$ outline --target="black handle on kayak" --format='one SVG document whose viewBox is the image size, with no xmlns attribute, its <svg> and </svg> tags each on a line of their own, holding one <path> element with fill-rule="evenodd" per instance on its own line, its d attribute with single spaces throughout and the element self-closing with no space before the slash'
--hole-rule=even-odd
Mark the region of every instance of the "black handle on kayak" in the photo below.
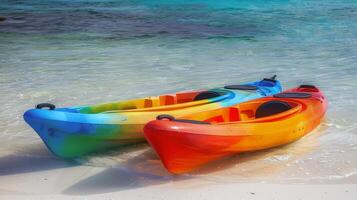
<svg viewBox="0 0 357 200">
<path fill-rule="evenodd" d="M 161 114 L 163 115 L 158 115 L 156 119 L 159 120 L 168 119 L 169 121 L 173 121 L 186 123 L 199 124 L 210 124 L 209 122 L 199 121 L 193 120 L 179 119 L 175 119 L 173 116 L 165 114 Z"/>
<path fill-rule="evenodd" d="M 55 105 L 48 103 L 41 103 L 37 105 L 36 104 L 36 109 L 39 109 L 46 108 L 46 107 L 50 109 L 48 110 L 54 110 L 55 109 Z"/>
<path fill-rule="evenodd" d="M 160 120 L 167 119 L 171 121 L 175 120 L 175 118 L 173 116 L 165 114 L 160 114 L 162 115 L 159 115 L 155 118 L 158 120 Z"/>
<path fill-rule="evenodd" d="M 317 87 L 315 85 L 303 84 L 304 85 L 300 85 L 299 88 L 304 88 L 317 89 Z"/>
<path fill-rule="evenodd" d="M 265 78 L 262 80 L 267 81 L 274 82 L 275 84 L 277 75 L 274 75 L 270 78 Z"/>
</svg>

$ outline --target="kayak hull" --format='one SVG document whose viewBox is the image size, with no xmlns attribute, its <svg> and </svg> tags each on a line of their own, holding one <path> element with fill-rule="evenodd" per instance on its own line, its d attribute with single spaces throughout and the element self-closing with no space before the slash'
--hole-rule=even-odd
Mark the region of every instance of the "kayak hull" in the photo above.
<svg viewBox="0 0 357 200">
<path fill-rule="evenodd" d="M 321 92 L 312 92 L 312 97 L 303 99 L 279 98 L 280 101 L 284 101 L 296 106 L 283 114 L 279 114 L 255 120 L 245 120 L 241 119 L 235 122 L 231 122 L 227 123 L 223 122 L 207 124 L 195 124 L 177 121 L 159 120 L 155 120 L 148 123 L 144 128 L 145 136 L 162 161 L 164 166 L 169 172 L 177 174 L 188 172 L 214 160 L 236 153 L 260 150 L 275 147 L 293 142 L 299 139 L 311 131 L 319 125 L 325 114 L 327 108 L 327 104 L 326 100 Z M 244 117 L 244 106 L 249 107 L 249 104 L 258 104 L 278 99 L 273 97 L 266 97 L 260 99 L 249 101 L 241 104 L 233 108 L 225 108 L 228 112 L 232 112 L 232 109 L 240 109 L 240 117 Z M 185 119 L 197 119 L 202 120 L 207 119 L 215 115 L 211 112 L 194 114 L 196 116 L 181 116 Z M 286 92 L 305 92 L 308 90 L 296 88 Z M 230 117 L 235 116 L 230 113 Z"/>
</svg>

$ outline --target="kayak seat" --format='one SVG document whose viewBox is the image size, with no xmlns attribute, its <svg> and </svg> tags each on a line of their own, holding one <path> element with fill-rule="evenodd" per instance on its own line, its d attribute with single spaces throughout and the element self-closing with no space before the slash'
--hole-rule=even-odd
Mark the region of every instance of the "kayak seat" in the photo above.
<svg viewBox="0 0 357 200">
<path fill-rule="evenodd" d="M 194 97 L 193 101 L 197 101 L 207 99 L 213 98 L 221 96 L 218 92 L 210 91 L 205 91 L 200 93 Z"/>
<path fill-rule="evenodd" d="M 260 118 L 270 116 L 276 114 L 281 113 L 290 109 L 291 109 L 291 106 L 287 103 L 282 101 L 272 100 L 273 101 L 269 101 L 262 104 L 258 107 L 255 113 L 255 118 Z"/>
</svg>

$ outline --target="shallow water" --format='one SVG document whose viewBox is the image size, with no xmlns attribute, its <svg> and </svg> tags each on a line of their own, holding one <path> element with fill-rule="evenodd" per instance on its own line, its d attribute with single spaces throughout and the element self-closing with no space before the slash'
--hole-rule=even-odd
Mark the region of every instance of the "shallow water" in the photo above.
<svg viewBox="0 0 357 200">
<path fill-rule="evenodd" d="M 22 118 L 23 112 L 40 102 L 51 102 L 59 106 L 83 105 L 197 88 L 209 88 L 231 83 L 250 81 L 277 74 L 285 89 L 304 83 L 315 84 L 325 92 L 329 102 L 328 116 L 318 129 L 294 144 L 270 150 L 234 156 L 211 164 L 201 169 L 178 178 L 167 174 L 157 158 L 148 146 L 144 144 L 77 160 L 84 167 L 102 168 L 104 171 L 86 179 L 66 184 L 73 186 L 65 192 L 72 194 L 79 193 L 85 188 L 95 189 L 94 181 L 115 178 L 114 174 L 124 175 L 129 181 L 115 184 L 135 187 L 190 180 L 193 186 L 201 182 L 216 183 L 241 182 L 342 183 L 348 182 L 357 183 L 357 106 L 357 1 L 345 0 L 281 0 L 265 1 L 261 0 L 225 1 L 154 1 L 136 0 L 116 1 L 110 0 L 42 1 L 0 0 L 0 15 L 8 19 L 0 22 L 0 139 L 3 143 L 0 147 L 0 176 L 10 177 L 29 173 L 71 168 L 74 164 L 58 160 L 49 153 L 35 132 L 26 125 Z"/>
</svg>

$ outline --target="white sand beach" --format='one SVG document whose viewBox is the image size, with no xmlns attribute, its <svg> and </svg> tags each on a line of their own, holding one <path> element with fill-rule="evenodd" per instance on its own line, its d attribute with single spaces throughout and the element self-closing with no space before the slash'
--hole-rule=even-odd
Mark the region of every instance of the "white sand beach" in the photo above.
<svg viewBox="0 0 357 200">
<path fill-rule="evenodd" d="M 345 182 L 356 182 L 356 177 L 352 180 L 345 181 L 339 184 L 283 184 L 261 183 L 214 183 L 200 179 L 170 178 L 166 180 L 145 180 L 145 178 L 133 177 L 120 170 L 116 170 L 98 167 L 74 167 L 70 169 L 59 169 L 48 172 L 36 172 L 23 175 L 17 175 L 1 177 L 0 186 L 0 196 L 2 200 L 11 199 L 154 199 L 239 199 L 265 199 L 269 200 L 286 199 L 329 200 L 342 198 L 348 200 L 354 200 L 357 195 L 357 184 L 348 184 Z"/>
</svg>

